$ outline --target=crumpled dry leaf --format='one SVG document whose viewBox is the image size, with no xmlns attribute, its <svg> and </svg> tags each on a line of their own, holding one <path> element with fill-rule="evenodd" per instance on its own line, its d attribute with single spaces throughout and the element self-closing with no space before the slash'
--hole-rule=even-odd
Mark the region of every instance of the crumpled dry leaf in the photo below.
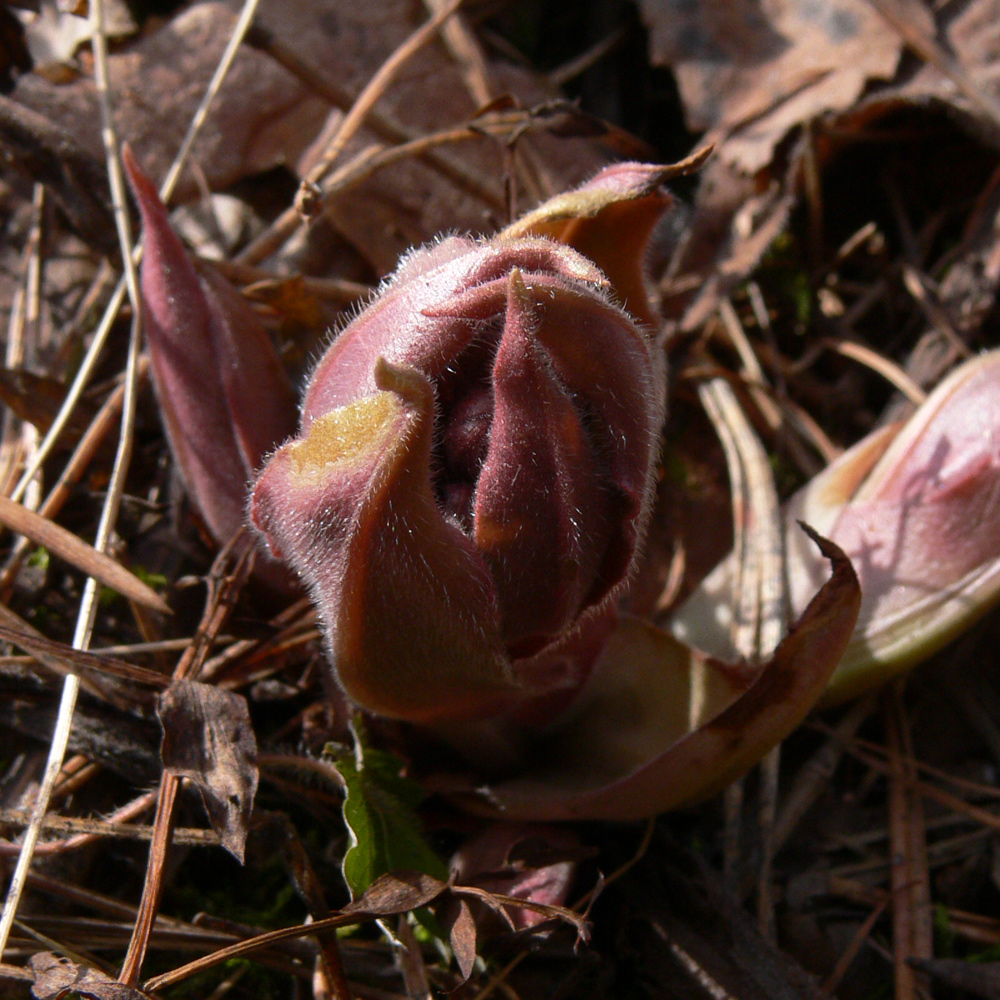
<svg viewBox="0 0 1000 1000">
<path fill-rule="evenodd" d="M 258 782 L 257 747 L 246 701 L 243 696 L 195 681 L 176 681 L 159 697 L 158 714 L 163 730 L 161 753 L 164 768 L 175 777 L 190 779 L 199 789 L 213 829 L 219 834 L 223 846 L 242 864 L 249 823 Z"/>
<path fill-rule="evenodd" d="M 35 978 L 31 991 L 36 1000 L 59 1000 L 68 995 L 81 997 L 87 1000 L 148 1000 L 149 995 L 136 988 L 120 983 L 98 970 L 79 965 L 67 958 L 48 952 L 42 952 L 32 956 L 29 963 Z"/>
<path fill-rule="evenodd" d="M 934 11 L 916 0 L 841 0 L 819 5 L 803 0 L 776 0 L 761 7 L 711 2 L 689 5 L 677 0 L 642 0 L 643 13 L 652 30 L 653 57 L 676 71 L 689 123 L 710 130 L 706 138 L 716 142 L 716 155 L 703 174 L 689 229 L 671 264 L 664 292 L 666 313 L 688 330 L 697 328 L 725 295 L 744 279 L 782 228 L 803 184 L 803 161 L 808 150 L 820 168 L 853 131 L 860 142 L 878 120 L 902 109 L 942 107 L 977 140 L 1000 147 L 1000 49 L 996 29 L 1000 13 L 999 0 L 942 5 Z M 924 60 L 899 60 L 904 48 L 915 50 Z"/>
<path fill-rule="evenodd" d="M 737 3 L 715 0 L 693 4 L 679 0 L 640 0 L 640 7 L 651 32 L 651 56 L 654 63 L 671 66 L 676 75 L 689 128 L 730 136 L 718 153 L 751 174 L 769 163 L 775 146 L 791 129 L 804 121 L 830 111 L 843 111 L 855 103 L 871 80 L 890 80 L 896 73 L 903 47 L 901 40 L 866 0 L 774 0 L 765 4 Z"/>
<path fill-rule="evenodd" d="M 453 856 L 449 865 L 457 882 L 474 885 L 492 892 L 550 906 L 563 906 L 576 873 L 576 858 L 582 853 L 579 839 L 571 829 L 540 824 L 492 823 L 462 844 Z M 512 908 L 504 913 L 516 929 L 533 927 L 547 919 L 544 913 L 521 908 Z M 464 918 L 455 915 L 455 927 Z"/>
<path fill-rule="evenodd" d="M 158 179 L 166 172 L 227 43 L 235 18 L 224 4 L 199 2 L 110 57 L 109 64 L 118 138 L 132 142 L 138 156 Z M 323 119 L 326 110 L 319 98 L 310 98 L 304 112 L 305 88 L 265 55 L 244 47 L 236 60 L 193 153 L 193 159 L 212 187 L 228 185 L 246 173 L 279 165 L 283 155 L 297 156 Z M 95 85 L 86 76 L 59 87 L 34 74 L 21 78 L 12 97 L 62 127 L 99 160 L 104 160 L 99 132 L 93 124 L 98 117 Z M 291 114 L 298 113 L 306 131 L 292 127 Z M 280 141 L 274 142 L 273 129 L 281 129 Z"/>
<path fill-rule="evenodd" d="M 884 6 L 890 15 L 898 14 L 914 48 L 925 59 L 912 72 L 898 78 L 888 88 L 876 88 L 850 111 L 842 124 L 849 125 L 852 117 L 869 122 L 874 114 L 893 110 L 901 104 L 912 106 L 943 105 L 976 136 L 994 147 L 1000 144 L 1000 33 L 996 30 L 1000 19 L 1000 2 L 996 0 L 977 0 L 963 4 L 944 4 L 930 19 L 927 7 L 914 1 L 880 0 L 872 6 Z"/>
</svg>

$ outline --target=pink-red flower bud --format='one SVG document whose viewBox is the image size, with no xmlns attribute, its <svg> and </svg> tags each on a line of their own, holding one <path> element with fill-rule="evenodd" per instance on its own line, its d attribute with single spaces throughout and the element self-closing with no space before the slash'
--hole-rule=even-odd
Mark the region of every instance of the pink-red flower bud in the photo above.
<svg viewBox="0 0 1000 1000">
<path fill-rule="evenodd" d="M 590 261 L 565 245 L 541 238 L 505 238 L 487 242 L 452 238 L 410 254 L 377 299 L 340 334 L 314 371 L 304 401 L 300 436 L 274 453 L 255 486 L 250 514 L 272 549 L 301 575 L 322 613 L 336 676 L 351 699 L 374 712 L 421 721 L 492 714 L 525 697 L 582 681 L 547 669 L 547 657 L 620 593 L 633 564 L 646 524 L 664 395 L 662 363 L 653 345 L 631 316 L 610 301 L 607 278 Z"/>
</svg>

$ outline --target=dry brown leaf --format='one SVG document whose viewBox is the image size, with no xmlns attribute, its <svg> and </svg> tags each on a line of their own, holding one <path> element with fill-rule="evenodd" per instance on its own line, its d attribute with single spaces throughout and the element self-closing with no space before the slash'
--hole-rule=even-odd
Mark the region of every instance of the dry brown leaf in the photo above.
<svg viewBox="0 0 1000 1000">
<path fill-rule="evenodd" d="M 69 995 L 77 996 L 91 1000 L 148 1000 L 148 995 L 140 990 L 116 981 L 101 971 L 83 966 L 49 952 L 42 952 L 31 957 L 30 964 L 35 980 L 31 991 L 36 1000 L 56 1000 Z"/>
<path fill-rule="evenodd" d="M 93 142 L 79 136 L 67 121 L 52 118 L 46 109 L 40 110 L 0 95 L 0 134 L 5 156 L 36 182 L 43 183 L 57 201 L 77 233 L 103 253 L 113 255 L 117 248 L 103 166 Z M 27 88 L 34 85 L 51 89 L 51 85 L 36 76 L 25 76 L 22 85 Z M 88 110 L 96 116 L 96 107 Z"/>
<path fill-rule="evenodd" d="M 158 713 L 163 730 L 161 753 L 164 768 L 175 777 L 190 779 L 200 790 L 212 827 L 220 836 L 224 848 L 242 862 L 258 782 L 257 747 L 246 701 L 243 696 L 194 681 L 176 681 L 159 698 Z"/>
<path fill-rule="evenodd" d="M 642 0 L 642 10 L 652 30 L 653 57 L 676 71 L 689 124 L 709 130 L 708 138 L 716 140 L 716 156 L 705 171 L 686 239 L 671 265 L 672 279 L 665 287 L 666 311 L 690 330 L 705 320 L 723 295 L 747 275 L 782 227 L 801 185 L 803 154 L 812 146 L 820 162 L 831 151 L 825 135 L 862 134 L 881 118 L 902 109 L 944 105 L 975 137 L 997 148 L 1000 140 L 1000 0 L 943 5 L 934 15 L 920 0 L 841 0 L 820 5 L 804 0 L 776 0 L 759 8 L 714 1 L 691 5 L 678 0 Z M 764 222 L 747 221 L 755 199 L 777 206 Z M 778 145 L 815 121 L 818 142 L 803 134 L 786 148 Z M 902 64 L 898 57 L 906 47 L 921 58 Z M 692 288 L 699 289 L 698 301 L 691 307 Z"/>
<path fill-rule="evenodd" d="M 923 62 L 911 79 L 901 81 L 900 91 L 909 102 L 941 101 L 971 120 L 975 131 L 985 132 L 995 145 L 1000 138 L 1000 92 L 996 70 L 1000 49 L 996 27 L 999 9 L 995 0 L 980 0 L 962 5 L 944 5 L 937 22 L 925 16 L 913 17 L 914 9 L 920 6 L 915 0 L 870 0 L 871 4 Z"/>
<path fill-rule="evenodd" d="M 775 145 L 794 127 L 823 113 L 852 107 L 872 79 L 889 80 L 895 75 L 903 48 L 902 41 L 866 0 L 773 0 L 765 5 L 714 0 L 693 4 L 680 0 L 640 0 L 640 7 L 651 32 L 652 62 L 671 67 L 676 74 L 689 127 L 731 136 L 719 149 L 719 156 L 753 174 L 770 162 Z"/>
<path fill-rule="evenodd" d="M 158 179 L 165 174 L 221 56 L 236 17 L 220 3 L 198 3 L 110 57 L 109 69 L 115 101 L 115 122 L 118 138 L 131 141 L 137 155 Z M 265 55 L 243 47 L 212 110 L 193 153 L 193 161 L 214 188 L 227 185 L 247 172 L 279 165 L 283 156 L 301 151 L 325 116 L 325 105 L 316 98 L 307 99 L 305 88 Z M 35 74 L 21 78 L 13 98 L 64 128 L 98 160 L 103 161 L 100 135 L 94 124 L 98 117 L 95 86 L 86 76 L 59 87 Z M 272 127 L 281 128 L 280 140 L 274 141 Z"/>
<path fill-rule="evenodd" d="M 455 899 L 446 921 L 450 944 L 464 984 L 473 972 L 477 949 L 477 928 L 468 902 L 463 899 Z"/>
<path fill-rule="evenodd" d="M 55 378 L 35 374 L 24 369 L 0 368 L 0 400 L 20 418 L 32 424 L 43 433 L 47 432 L 60 408 L 66 395 L 66 386 Z M 96 406 L 84 399 L 70 417 L 67 429 L 70 446 L 85 432 L 96 412 Z"/>
<path fill-rule="evenodd" d="M 438 171 L 418 161 L 403 162 L 380 172 L 355 193 L 332 206 L 331 216 L 339 231 L 357 247 L 379 273 L 390 271 L 404 251 L 442 231 L 488 232 L 503 225 L 504 186 L 501 168 L 503 150 L 499 140 L 485 138 L 448 149 L 447 158 L 461 164 L 493 194 L 489 201 L 444 179 Z M 264 14 L 261 19 L 274 34 L 352 93 L 357 93 L 387 57 L 423 19 L 419 6 L 399 0 L 368 6 L 333 0 L 321 4 L 306 0 L 282 4 L 280 17 Z M 377 109 L 418 136 L 464 122 L 481 110 L 466 91 L 462 70 L 440 45 L 426 46 L 407 63 Z M 591 141 L 537 136 L 533 137 L 554 191 L 570 188 L 597 170 L 607 159 Z M 514 65 L 489 65 L 494 93 L 513 95 L 521 107 L 533 107 L 557 95 L 536 76 Z M 305 176 L 320 144 L 298 164 L 298 173 Z"/>
<path fill-rule="evenodd" d="M 345 906 L 340 912 L 344 914 L 355 914 L 359 916 L 388 916 L 407 912 L 429 904 L 447 889 L 447 884 L 425 873 L 409 871 L 395 871 L 381 876 L 357 899 Z"/>
</svg>

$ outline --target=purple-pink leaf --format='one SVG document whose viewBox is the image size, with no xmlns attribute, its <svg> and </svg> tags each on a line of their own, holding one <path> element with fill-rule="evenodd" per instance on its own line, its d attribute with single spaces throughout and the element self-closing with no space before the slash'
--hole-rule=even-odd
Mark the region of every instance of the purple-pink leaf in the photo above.
<svg viewBox="0 0 1000 1000">
<path fill-rule="evenodd" d="M 833 544 L 817 539 L 834 572 L 769 660 L 760 664 L 731 666 L 698 654 L 648 622 L 626 617 L 609 639 L 587 685 L 565 717 L 540 735 L 519 775 L 469 793 L 462 801 L 470 809 L 511 820 L 636 819 L 705 799 L 745 772 L 799 724 L 823 691 L 852 633 L 861 599 L 857 579 L 847 558 Z"/>
<path fill-rule="evenodd" d="M 465 842 L 452 857 L 450 866 L 458 884 L 478 886 L 490 892 L 525 900 L 545 906 L 564 906 L 577 868 L 574 858 L 580 853 L 580 841 L 573 832 L 562 828 L 537 824 L 511 823 L 493 823 Z M 507 914 L 517 930 L 532 927 L 548 919 L 546 914 L 537 910 L 511 907 Z M 533 864 L 520 859 L 521 847 L 534 847 L 534 854 L 547 854 L 546 860 Z"/>
<path fill-rule="evenodd" d="M 969 360 L 945 378 L 908 422 L 878 429 L 821 472 L 789 501 L 785 510 L 786 577 L 793 612 L 801 611 L 823 577 L 823 565 L 795 524 L 804 521 L 839 545 L 852 558 L 864 597 L 856 628 L 824 699 L 828 703 L 842 701 L 884 681 L 931 655 L 1000 599 L 1000 352 L 994 351 Z M 678 637 L 723 658 L 733 655 L 730 633 L 734 564 L 732 556 L 715 569 L 679 611 L 671 627 Z"/>
<path fill-rule="evenodd" d="M 768 663 L 732 666 L 700 657 L 651 625 L 617 617 L 649 520 L 664 402 L 664 362 L 651 334 L 656 317 L 645 295 L 641 260 L 652 224 L 670 198 L 659 186 L 672 169 L 625 163 L 607 170 L 575 192 L 557 197 L 488 242 L 453 237 L 410 253 L 373 302 L 343 330 L 315 368 L 306 391 L 299 436 L 276 450 L 254 485 L 250 516 L 272 551 L 299 573 L 320 610 L 335 678 L 355 704 L 379 714 L 430 725 L 468 757 L 506 776 L 463 800 L 471 808 L 513 819 L 636 818 L 703 797 L 748 768 L 799 722 L 821 693 L 850 635 L 860 603 L 856 577 L 840 551 L 819 540 L 835 572 Z M 565 888 L 566 870 L 552 880 L 540 871 L 513 881 L 528 898 Z"/>
<path fill-rule="evenodd" d="M 632 315 L 655 330 L 660 321 L 651 307 L 645 284 L 644 261 L 649 237 L 662 212 L 670 206 L 672 198 L 663 186 L 669 179 L 697 170 L 708 157 L 712 147 L 706 147 L 679 163 L 667 166 L 638 163 L 619 163 L 606 168 L 579 188 L 554 197 L 512 224 L 500 234 L 500 238 L 519 239 L 530 235 L 551 238 L 572 247 L 596 263 L 608 277 L 619 300 Z"/>
<path fill-rule="evenodd" d="M 247 486 L 268 452 L 294 430 L 295 402 L 293 390 L 269 338 L 250 306 L 221 276 L 207 269 L 200 274 L 170 225 L 167 213 L 151 180 L 143 172 L 127 146 L 122 156 L 143 221 L 144 252 L 141 274 L 146 339 L 156 391 L 169 443 L 193 504 L 215 540 L 226 543 L 244 524 Z"/>
</svg>

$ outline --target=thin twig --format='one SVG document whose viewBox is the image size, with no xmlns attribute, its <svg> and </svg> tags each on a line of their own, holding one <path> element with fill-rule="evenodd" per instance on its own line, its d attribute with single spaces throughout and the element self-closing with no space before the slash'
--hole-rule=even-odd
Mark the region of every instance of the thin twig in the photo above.
<svg viewBox="0 0 1000 1000">
<path fill-rule="evenodd" d="M 279 275 L 271 271 L 250 265 L 198 257 L 197 261 L 206 263 L 233 283 L 257 287 L 289 281 L 301 281 L 301 286 L 305 292 L 318 298 L 341 303 L 350 303 L 369 297 L 372 293 L 372 286 L 366 284 L 345 279 L 323 278 L 315 278 L 298 273 L 289 275 Z M 254 288 L 243 289 L 249 297 L 253 297 Z"/>
<path fill-rule="evenodd" d="M 986 785 L 952 774 L 916 759 L 913 763 L 917 771 L 947 783 L 970 794 L 994 801 L 1000 800 L 1000 789 L 993 785 Z M 846 742 L 846 749 L 863 762 L 883 774 L 887 773 L 887 766 L 882 758 L 886 756 L 885 748 L 868 740 L 855 736 Z M 838 731 L 826 725 L 819 720 L 814 720 L 806 724 L 837 739 Z M 989 814 L 993 820 L 1000 820 L 1000 816 Z M 920 787 L 924 787 L 925 783 L 917 782 Z M 965 805 L 964 800 L 958 800 Z"/>
<path fill-rule="evenodd" d="M 169 613 L 169 607 L 155 591 L 118 562 L 96 547 L 89 546 L 76 535 L 48 518 L 30 510 L 25 506 L 0 496 L 0 523 L 48 549 L 55 555 L 133 600 L 163 613 Z"/>
<path fill-rule="evenodd" d="M 286 45 L 259 24 L 255 24 L 248 34 L 248 42 L 264 51 L 326 101 L 345 112 L 350 110 L 356 99 L 327 77 L 321 70 L 302 59 L 301 54 Z M 498 215 L 504 212 L 505 204 L 495 190 L 463 163 L 448 158 L 433 150 L 427 150 L 422 159 L 456 186 L 484 203 Z M 417 138 L 417 134 L 386 112 L 376 108 L 370 111 L 365 125 L 381 139 L 394 144 L 410 142 Z"/>
<path fill-rule="evenodd" d="M 61 855 L 94 843 L 99 838 L 95 833 L 82 832 L 61 841 L 51 841 L 37 845 L 35 855 Z M 145 812 L 152 806 L 155 798 L 154 794 L 147 792 L 120 807 L 104 820 L 107 824 L 113 824 L 129 822 Z M 0 842 L 0 856 L 5 855 L 9 846 L 9 853 L 12 855 L 20 849 L 20 845 L 6 845 Z"/>
<path fill-rule="evenodd" d="M 927 399 L 927 393 L 894 362 L 865 345 L 846 339 L 826 338 L 817 346 L 821 349 L 827 348 L 863 364 L 879 374 L 889 382 L 915 405 L 919 406 Z"/>
<path fill-rule="evenodd" d="M 781 405 L 770 397 L 771 388 L 768 384 L 763 370 L 729 299 L 724 297 L 720 303 L 719 313 L 730 339 L 740 356 L 747 389 L 754 404 L 771 431 L 780 441 L 805 475 L 812 476 L 820 471 L 820 467 L 795 436 L 786 434 L 788 427 Z"/>
<path fill-rule="evenodd" d="M 18 427 L 20 422 L 11 409 L 5 407 L 4 411 L 2 435 L 0 439 L 0 468 L 4 473 L 4 481 L 0 485 L 6 496 L 8 481 L 16 476 L 18 445 Z M 25 294 L 23 285 L 19 284 L 14 290 L 11 302 L 6 341 L 7 367 L 13 368 L 14 364 L 10 359 L 17 356 L 19 346 L 23 341 L 23 335 L 25 320 Z"/>
<path fill-rule="evenodd" d="M 148 824 L 114 823 L 103 820 L 56 816 L 46 816 L 43 825 L 44 829 L 61 833 L 79 833 L 92 834 L 97 837 L 138 840 L 151 840 L 154 826 Z M 220 837 L 214 830 L 191 828 L 174 830 L 173 843 L 197 846 L 214 846 L 220 844 Z M 30 817 L 26 812 L 12 809 L 0 808 L 0 823 L 16 826 L 28 825 Z"/>
<path fill-rule="evenodd" d="M 161 778 L 143 891 L 127 952 L 118 977 L 122 983 L 133 986 L 138 982 L 139 972 L 148 947 L 149 939 L 159 908 L 159 903 L 162 892 L 162 874 L 169 846 L 172 842 L 175 819 L 174 807 L 181 782 L 172 775 L 164 772 Z"/>
<path fill-rule="evenodd" d="M 546 78 L 554 88 L 561 89 L 602 60 L 625 40 L 628 34 L 628 27 L 623 25 L 611 31 L 606 37 L 599 40 L 585 51 L 547 73 Z"/>
<path fill-rule="evenodd" d="M 406 61 L 435 36 L 441 24 L 460 4 L 462 0 L 453 0 L 444 11 L 424 24 L 396 49 L 363 89 L 328 144 L 321 159 L 302 182 L 293 205 L 284 211 L 265 232 L 247 245 L 236 257 L 239 264 L 258 264 L 278 251 L 305 221 L 321 213 L 332 196 L 327 182 L 335 162 L 351 139 L 365 123 L 374 106 Z M 362 153 L 349 167 L 382 151 L 382 147 L 374 146 Z"/>
<path fill-rule="evenodd" d="M 328 176 L 311 192 L 317 214 L 325 210 L 336 197 L 341 197 L 350 189 L 360 184 L 376 172 L 404 159 L 419 158 L 439 147 L 481 138 L 487 134 L 508 135 L 523 130 L 532 123 L 531 112 L 518 112 L 513 115 L 499 115 L 477 119 L 474 124 L 451 127 L 387 148 L 379 144 L 369 146 Z M 221 266 L 220 271 L 230 267 L 237 269 L 258 264 L 278 251 L 304 222 L 301 210 L 293 205 L 280 214 L 268 229 L 239 253 L 234 264 Z"/>
<path fill-rule="evenodd" d="M 885 690 L 884 699 L 890 773 L 889 798 L 891 866 L 890 879 L 892 894 L 893 956 L 896 1000 L 915 1000 L 919 992 L 918 977 L 909 959 L 934 957 L 927 930 L 931 928 L 926 846 L 922 803 L 914 788 L 915 775 L 908 743 L 908 726 L 901 698 L 901 684 L 897 682 Z"/>
<path fill-rule="evenodd" d="M 972 357 L 973 352 L 961 338 L 946 310 L 931 291 L 929 279 L 911 264 L 904 263 L 902 267 L 902 280 L 904 286 L 924 313 L 929 325 L 945 339 L 958 358 L 965 359 Z"/>
<path fill-rule="evenodd" d="M 888 906 L 892 896 L 887 894 L 885 898 L 873 908 L 870 914 L 860 926 L 849 944 L 837 961 L 833 969 L 821 985 L 821 991 L 828 996 L 832 996 L 849 969 L 861 948 Z"/>
<path fill-rule="evenodd" d="M 124 382 L 117 386 L 105 402 L 78 443 L 72 455 L 37 512 L 44 517 L 54 519 L 71 496 L 74 486 L 79 481 L 96 452 L 117 421 L 123 406 L 126 386 Z M 9 555 L 5 568 L 0 575 L 0 594 L 12 586 L 30 546 L 29 540 L 21 535 Z M 140 380 L 145 379 L 148 373 L 148 357 L 140 357 L 138 376 Z"/>
<path fill-rule="evenodd" d="M 836 737 L 831 737 L 821 749 L 801 766 L 786 797 L 781 810 L 776 819 L 773 834 L 773 847 L 776 852 L 785 844 L 809 809 L 825 791 L 845 750 L 845 744 L 854 737 L 857 731 L 874 709 L 874 695 L 856 702 L 840 721 L 836 729 Z"/>
<path fill-rule="evenodd" d="M 757 907 L 758 927 L 763 937 L 772 943 L 776 943 L 776 930 L 772 884 L 775 841 L 774 831 L 776 818 L 781 754 L 780 742 L 761 761 L 759 766 L 760 786 L 758 813 L 758 825 L 761 841 L 761 861 L 757 879 Z"/>
<path fill-rule="evenodd" d="M 188 130 L 160 188 L 160 196 L 164 204 L 168 203 L 178 182 L 191 150 L 207 118 L 208 113 L 230 69 L 243 40 L 250 28 L 260 0 L 245 0 L 224 52 L 218 63 L 197 110 L 191 120 Z"/>
</svg>

